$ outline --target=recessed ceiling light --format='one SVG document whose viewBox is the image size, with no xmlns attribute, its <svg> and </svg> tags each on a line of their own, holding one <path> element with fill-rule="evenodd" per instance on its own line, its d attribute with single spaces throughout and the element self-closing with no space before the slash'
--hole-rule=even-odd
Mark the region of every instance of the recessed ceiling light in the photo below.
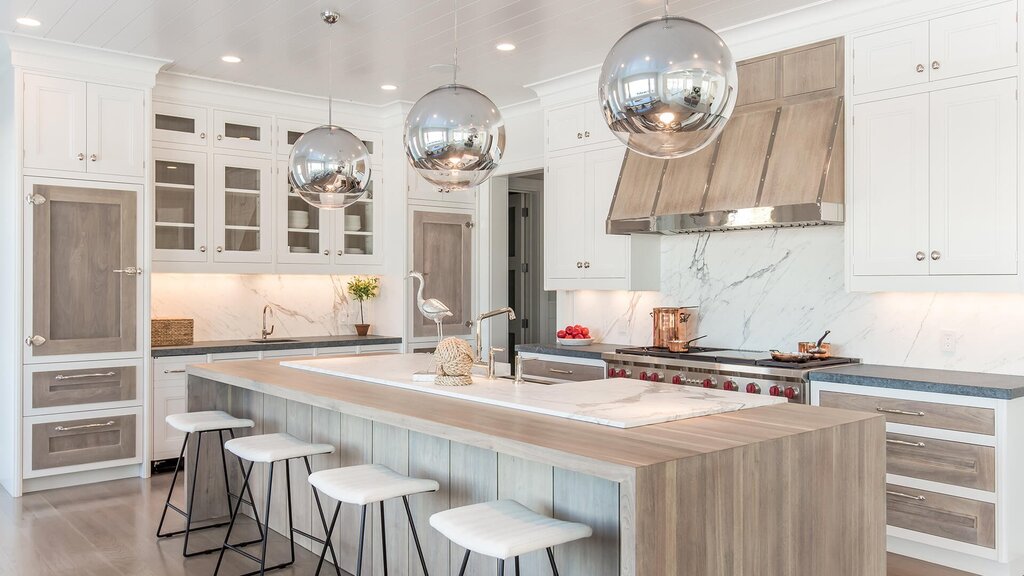
<svg viewBox="0 0 1024 576">
<path fill-rule="evenodd" d="M 500 43 L 495 46 L 497 50 L 502 51 L 512 51 L 516 49 L 516 47 L 513 43 L 503 42 L 505 43 Z"/>
<path fill-rule="evenodd" d="M 33 27 L 37 27 L 41 25 L 40 21 L 30 17 L 21 17 L 16 19 L 16 22 L 21 25 L 26 26 Z"/>
<path fill-rule="evenodd" d="M 391 84 L 383 84 L 379 87 L 383 90 L 388 91 L 392 91 L 397 90 L 398 86 Z"/>
<path fill-rule="evenodd" d="M 221 60 L 227 63 L 239 63 L 243 61 L 240 57 L 232 55 L 226 55 L 221 58 Z"/>
</svg>

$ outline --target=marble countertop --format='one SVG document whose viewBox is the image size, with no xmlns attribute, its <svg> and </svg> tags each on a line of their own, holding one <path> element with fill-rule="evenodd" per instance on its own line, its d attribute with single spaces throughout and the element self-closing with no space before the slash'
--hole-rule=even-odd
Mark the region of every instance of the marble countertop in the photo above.
<svg viewBox="0 0 1024 576">
<path fill-rule="evenodd" d="M 827 382 L 876 387 L 1000 399 L 1014 399 L 1024 396 L 1024 376 L 891 366 L 864 364 L 858 364 L 811 371 L 810 381 Z"/>
<path fill-rule="evenodd" d="M 152 358 L 164 357 L 266 350 L 310 349 L 315 348 L 394 344 L 402 344 L 402 338 L 376 335 L 359 336 L 355 335 L 339 335 L 333 336 L 289 338 L 287 342 L 283 341 L 260 343 L 244 340 L 197 341 L 191 345 L 181 346 L 153 347 L 151 352 Z"/>
<path fill-rule="evenodd" d="M 601 360 L 604 353 L 613 353 L 618 349 L 626 347 L 628 345 L 610 344 L 593 344 L 585 346 L 564 346 L 556 343 L 552 344 L 539 343 L 518 344 L 515 349 L 520 352 L 592 359 Z"/>
<path fill-rule="evenodd" d="M 609 379 L 548 385 L 527 383 L 516 385 L 506 379 L 489 380 L 475 375 L 471 386 L 440 386 L 430 382 L 413 381 L 413 373 L 432 373 L 433 356 L 425 354 L 390 355 L 385 363 L 374 357 L 331 358 L 280 362 L 281 366 L 480 403 L 619 428 L 631 428 L 784 403 L 784 399 L 761 396 L 738 395 L 728 392 L 645 382 L 632 379 Z"/>
</svg>

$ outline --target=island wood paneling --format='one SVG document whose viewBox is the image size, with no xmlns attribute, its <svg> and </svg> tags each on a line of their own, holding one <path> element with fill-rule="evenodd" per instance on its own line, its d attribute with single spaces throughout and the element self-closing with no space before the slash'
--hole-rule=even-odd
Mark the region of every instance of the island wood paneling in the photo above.
<svg viewBox="0 0 1024 576">
<path fill-rule="evenodd" d="M 496 500 L 498 495 L 497 453 L 493 451 L 458 443 L 452 442 L 450 448 L 449 508 L 452 508 Z M 497 561 L 477 554 L 472 554 L 468 565 L 467 574 L 490 574 L 496 572 Z M 450 547 L 450 576 L 457 576 L 466 549 L 451 542 Z"/>
<path fill-rule="evenodd" d="M 556 548 L 555 555 L 559 568 L 559 574 L 566 576 L 612 576 L 620 574 L 619 551 L 619 484 L 591 476 L 556 468 L 553 479 L 553 510 L 555 518 L 583 523 L 592 528 L 593 534 L 590 538 L 569 543 Z"/>
<path fill-rule="evenodd" d="M 381 519 L 379 503 L 371 505 L 373 521 L 372 574 L 384 574 L 383 563 L 383 556 L 381 552 L 382 542 L 386 544 L 389 572 L 396 574 L 408 574 L 408 548 L 411 541 L 405 511 L 400 500 L 385 501 L 384 517 Z M 373 422 L 373 463 L 384 465 L 401 474 L 407 475 L 409 471 L 409 430 L 375 422 Z M 381 541 L 381 528 L 382 522 L 385 529 L 386 540 Z"/>
<path fill-rule="evenodd" d="M 419 433 L 411 432 L 409 436 L 409 474 L 414 477 L 436 479 L 440 485 L 439 492 L 415 495 L 409 498 L 410 506 L 417 529 L 429 573 L 442 575 L 449 572 L 450 560 L 450 549 L 448 540 L 438 532 L 430 527 L 429 518 L 432 514 L 449 509 L 450 498 L 449 490 L 450 454 L 450 442 L 444 439 Z M 410 574 L 414 576 L 424 576 L 414 545 L 409 547 Z"/>
<path fill-rule="evenodd" d="M 553 516 L 554 480 L 554 467 L 503 454 L 498 454 L 498 498 L 515 500 L 534 511 L 547 516 Z M 527 574 L 547 574 L 550 570 L 549 559 L 543 550 L 523 556 L 520 560 L 522 571 Z"/>
</svg>

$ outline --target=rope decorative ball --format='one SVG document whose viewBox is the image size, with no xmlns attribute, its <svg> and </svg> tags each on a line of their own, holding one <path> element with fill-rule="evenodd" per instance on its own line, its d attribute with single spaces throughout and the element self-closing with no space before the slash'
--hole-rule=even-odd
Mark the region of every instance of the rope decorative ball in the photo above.
<svg viewBox="0 0 1024 576">
<path fill-rule="evenodd" d="M 462 386 L 472 384 L 471 373 L 474 361 L 474 354 L 470 344 L 461 338 L 450 337 L 441 341 L 435 349 L 435 358 L 437 374 L 435 380 L 435 384 L 447 386 Z"/>
</svg>

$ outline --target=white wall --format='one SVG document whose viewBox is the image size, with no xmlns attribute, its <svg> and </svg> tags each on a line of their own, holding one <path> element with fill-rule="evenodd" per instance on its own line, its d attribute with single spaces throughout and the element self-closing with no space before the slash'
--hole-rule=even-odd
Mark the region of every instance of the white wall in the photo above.
<svg viewBox="0 0 1024 576">
<path fill-rule="evenodd" d="M 0 94 L 7 95 L 0 100 L 0 172 L 0 232 L 0 262 L 4 262 L 4 269 L 0 273 L 9 278 L 20 278 L 20 226 L 21 202 L 18 192 L 18 169 L 17 136 L 18 128 L 15 116 L 14 79 L 14 71 L 8 64 L 0 68 Z M 0 283 L 0 373 L 8 380 L 0 383 L 0 396 L 13 401 L 1 402 L 0 413 L 0 485 L 12 494 L 19 493 L 14 466 L 16 462 L 16 428 L 21 422 L 16 399 L 21 397 L 8 387 L 21 385 L 17 376 L 19 356 L 23 349 L 17 327 L 21 325 L 20 318 L 20 295 L 17 281 Z M 10 62 L 5 46 L 0 42 L 0 61 Z"/>
</svg>

